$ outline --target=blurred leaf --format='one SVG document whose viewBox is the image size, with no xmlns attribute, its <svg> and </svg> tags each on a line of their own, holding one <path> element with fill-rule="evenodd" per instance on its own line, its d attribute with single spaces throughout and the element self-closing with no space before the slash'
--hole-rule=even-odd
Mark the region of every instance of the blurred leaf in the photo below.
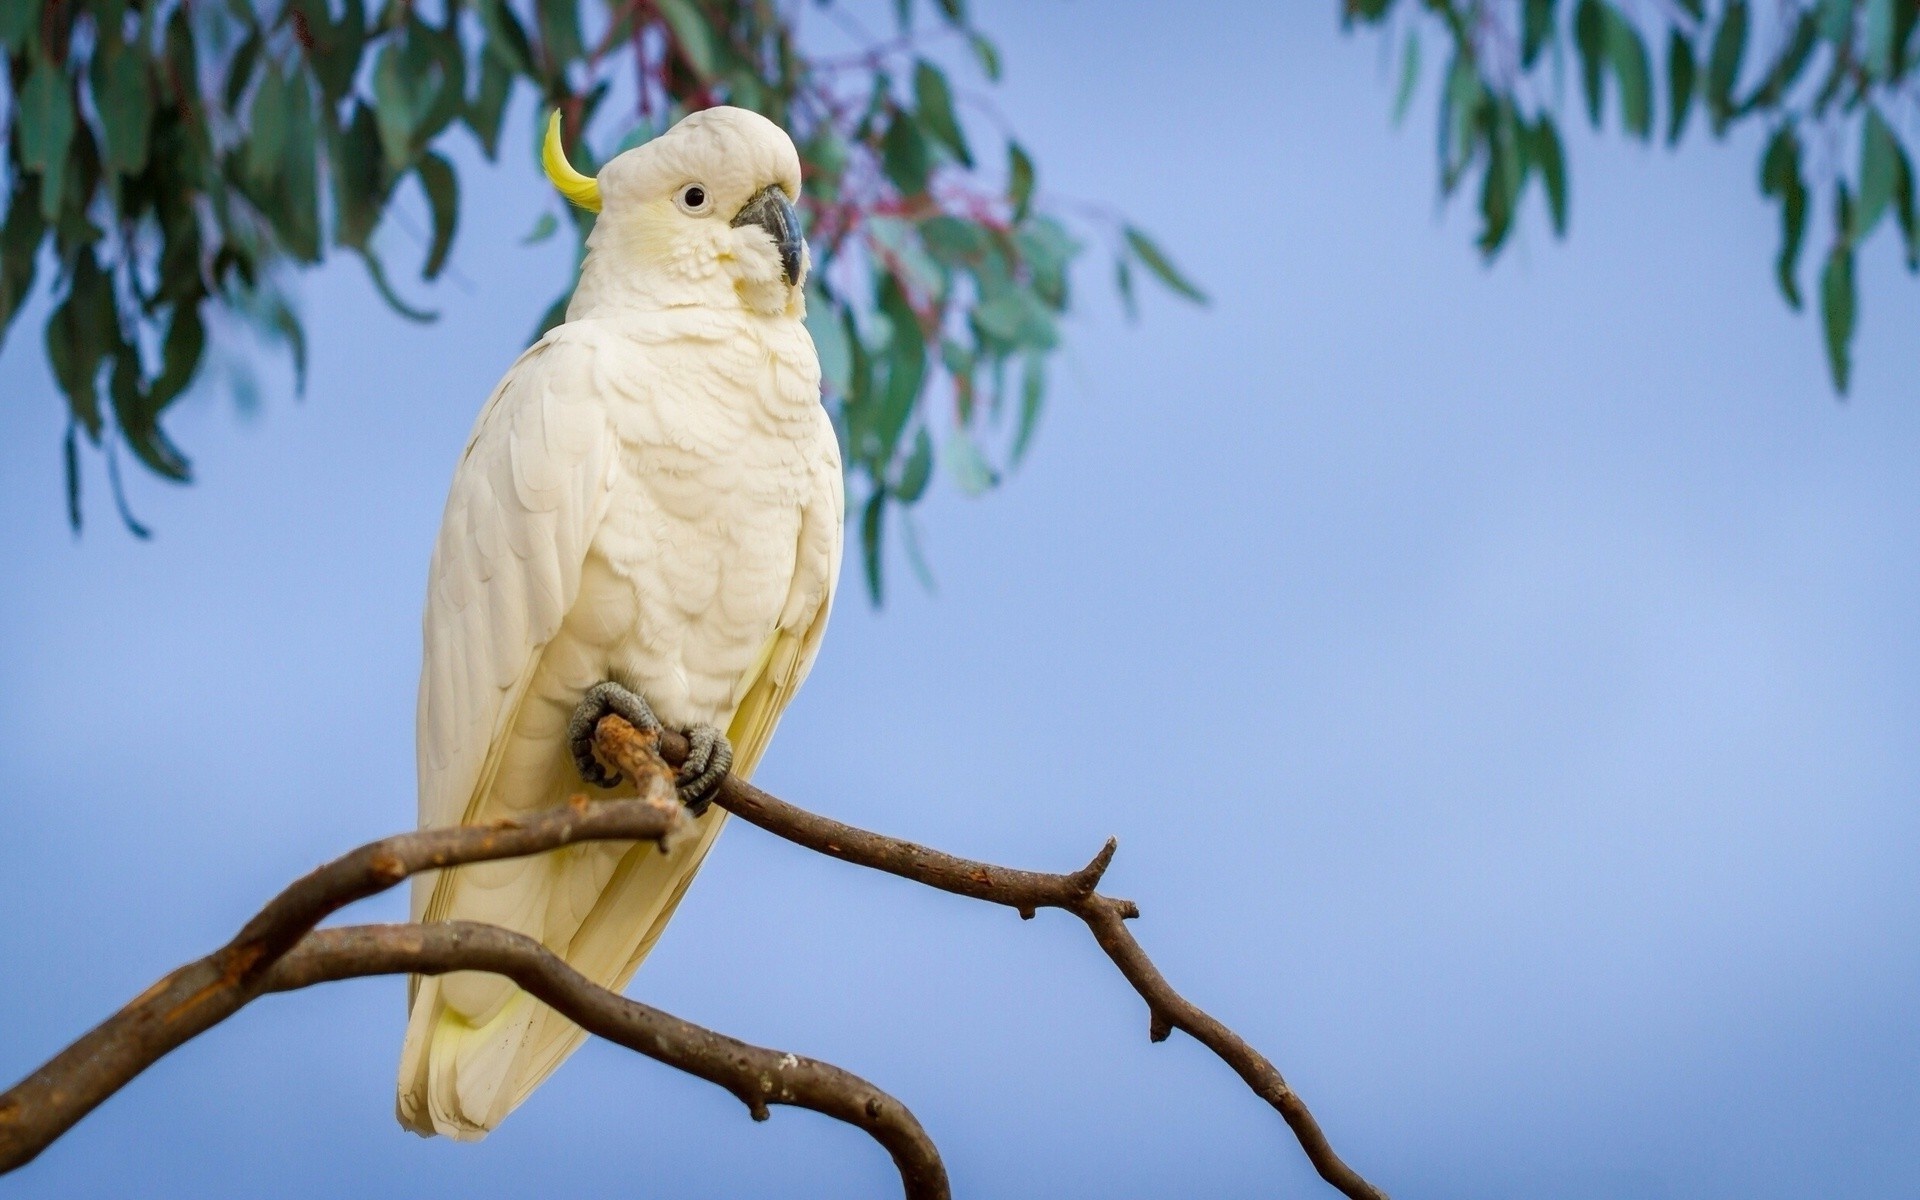
<svg viewBox="0 0 1920 1200">
<path fill-rule="evenodd" d="M 933 461 L 933 448 L 931 439 L 925 429 L 921 428 L 916 433 L 912 450 L 902 468 L 897 485 L 892 489 L 896 497 L 904 504 L 912 504 L 918 501 L 925 491 L 931 476 Z"/>
<path fill-rule="evenodd" d="M 1650 56 L 1637 30 L 1615 9 L 1610 6 L 1606 8 L 1605 36 L 1606 51 L 1620 86 L 1623 124 L 1633 136 L 1644 139 L 1650 136 L 1652 113 Z"/>
<path fill-rule="evenodd" d="M 1850 346 L 1855 327 L 1857 297 L 1854 278 L 1854 256 L 1850 245 L 1843 240 L 1835 245 L 1828 257 L 1821 279 L 1822 319 L 1829 365 L 1835 387 L 1843 394 L 1848 390 L 1850 374 Z"/>
<path fill-rule="evenodd" d="M 521 239 L 521 245 L 534 245 L 549 239 L 557 230 L 560 224 L 552 211 L 542 213 L 529 233 Z"/>
<path fill-rule="evenodd" d="M 944 445 L 947 469 L 963 493 L 970 496 L 977 496 L 997 485 L 999 479 L 965 430 L 955 430 L 947 439 Z"/>
<path fill-rule="evenodd" d="M 41 7 L 41 0 L 0 0 L 0 47 L 11 53 L 20 53 L 26 50 L 35 39 Z"/>
<path fill-rule="evenodd" d="M 136 51 L 110 43 L 97 51 L 94 61 L 94 98 L 103 128 L 105 157 L 109 166 L 122 175 L 138 175 L 144 171 L 149 154 L 149 137 L 153 114 L 153 97 L 144 56 Z"/>
<path fill-rule="evenodd" d="M 1010 453 L 1010 461 L 1016 466 L 1023 460 L 1037 426 L 1045 391 L 1045 360 L 1040 354 L 1027 354 L 1023 361 L 1020 414 L 1015 436 Z"/>
<path fill-rule="evenodd" d="M 90 253 L 82 253 L 75 261 L 66 298 L 54 309 L 46 327 L 46 349 L 53 374 L 66 396 L 71 416 L 87 433 L 90 440 L 98 444 L 104 427 L 100 409 L 97 383 L 103 361 L 120 340 L 118 318 L 110 281 Z"/>
<path fill-rule="evenodd" d="M 1854 223 L 1848 235 L 1855 244 L 1864 241 L 1892 203 L 1905 156 L 1892 130 L 1877 109 L 1869 108 L 1863 123 L 1858 202 L 1854 211 Z"/>
<path fill-rule="evenodd" d="M 459 208 L 459 191 L 457 178 L 452 164 L 438 153 L 428 152 L 419 160 L 416 172 L 430 204 L 433 231 L 432 240 L 422 274 L 427 281 L 436 278 L 444 268 L 456 231 Z"/>
<path fill-rule="evenodd" d="M 1208 304 L 1208 297 L 1181 273 L 1156 243 L 1137 227 L 1129 225 L 1123 227 L 1123 236 L 1134 257 L 1172 291 L 1198 304 Z"/>
<path fill-rule="evenodd" d="M 1554 27 L 1554 0 L 1524 0 L 1522 27 L 1522 68 L 1531 68 L 1552 36 Z"/>
<path fill-rule="evenodd" d="M 951 152 L 962 165 L 971 168 L 974 161 L 953 108 L 951 93 L 944 74 L 930 62 L 923 59 L 915 63 L 913 82 L 916 104 L 920 121 L 931 135 Z"/>
<path fill-rule="evenodd" d="M 563 66 L 583 57 L 585 52 L 582 41 L 577 0 L 535 0 L 536 26 L 540 33 L 542 63 L 546 77 L 551 81 L 558 81 Z M 662 3 L 661 8 L 664 16 L 669 6 Z"/>
<path fill-rule="evenodd" d="M 1797 266 L 1805 230 L 1807 192 L 1800 166 L 1801 149 L 1797 133 L 1790 123 L 1776 129 L 1762 158 L 1761 187 L 1763 194 L 1779 199 L 1782 207 L 1782 229 L 1781 246 L 1776 264 L 1776 276 L 1781 292 L 1791 307 L 1798 309 L 1802 302 L 1797 282 Z"/>
<path fill-rule="evenodd" d="M 370 279 L 381 297 L 394 312 L 411 321 L 424 324 L 437 321 L 439 313 L 418 308 L 404 301 L 395 290 L 387 276 L 384 265 L 378 255 L 369 250 L 362 250 L 361 256 L 367 268 Z"/>
<path fill-rule="evenodd" d="M 1531 151 L 1533 160 L 1541 173 L 1553 229 L 1557 236 L 1564 236 L 1567 228 L 1568 204 L 1564 151 L 1555 123 L 1550 116 L 1543 114 L 1533 127 Z"/>
<path fill-rule="evenodd" d="M 1393 106 L 1392 121 L 1397 126 L 1402 122 L 1409 106 L 1418 80 L 1420 60 L 1420 46 L 1417 30 L 1409 27 L 1402 49 L 1399 81 Z"/>
<path fill-rule="evenodd" d="M 514 75 L 512 67 L 498 54 L 489 52 L 481 55 L 481 71 L 477 91 L 465 110 L 465 121 L 479 141 L 486 156 L 491 160 L 497 153 L 500 133 L 507 104 L 511 96 Z"/>
<path fill-rule="evenodd" d="M 886 494 L 883 489 L 876 489 L 865 504 L 860 521 L 860 532 L 862 556 L 865 569 L 865 577 L 871 602 L 878 606 L 883 597 L 881 545 Z"/>
<path fill-rule="evenodd" d="M 979 32 L 969 32 L 968 37 L 969 45 L 983 74 L 991 82 L 999 81 L 1002 71 L 999 53 L 994 43 Z"/>
<path fill-rule="evenodd" d="M 66 73 L 45 58 L 35 56 L 19 95 L 16 128 L 21 166 L 41 175 L 41 213 L 50 221 L 58 218 L 67 157 L 74 133 L 76 119 Z"/>
<path fill-rule="evenodd" d="M 710 78 L 719 69 L 719 59 L 715 46 L 714 34 L 706 19 L 690 0 L 653 0 L 671 30 L 675 41 L 699 75 Z"/>
<path fill-rule="evenodd" d="M 1716 132 L 1723 131 L 1734 110 L 1732 94 L 1737 80 L 1747 44 L 1749 17 L 1746 0 L 1729 0 L 1715 32 L 1709 56 L 1704 97 Z"/>
<path fill-rule="evenodd" d="M 1027 152 L 1016 142 L 1009 141 L 1009 176 L 1008 195 L 1013 207 L 1015 221 L 1024 220 L 1031 205 L 1036 181 L 1035 167 Z"/>
<path fill-rule="evenodd" d="M 1697 66 L 1690 41 L 1676 28 L 1670 32 L 1668 51 L 1669 116 L 1667 139 L 1669 145 L 1676 145 L 1684 130 L 1695 97 L 1697 82 Z"/>
<path fill-rule="evenodd" d="M 1606 14 L 1598 0 L 1581 0 L 1575 11 L 1574 23 L 1575 43 L 1581 66 L 1583 91 L 1590 123 L 1597 128 L 1601 124 L 1607 30 Z"/>
<path fill-rule="evenodd" d="M 896 113 L 888 126 L 882 144 L 884 169 L 889 179 L 907 196 L 925 193 L 933 165 L 931 153 L 919 124 L 904 113 Z"/>
</svg>

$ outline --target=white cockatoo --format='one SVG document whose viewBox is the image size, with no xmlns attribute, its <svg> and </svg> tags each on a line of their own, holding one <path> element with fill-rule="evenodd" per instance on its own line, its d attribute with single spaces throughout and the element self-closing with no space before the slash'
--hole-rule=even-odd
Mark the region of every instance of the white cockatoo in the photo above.
<svg viewBox="0 0 1920 1200">
<path fill-rule="evenodd" d="M 664 855 L 653 843 L 592 844 L 415 879 L 413 918 L 485 921 L 532 936 L 598 984 L 621 989 L 658 940 L 726 816 L 705 802 L 727 769 L 749 776 L 817 653 L 842 557 L 843 496 L 837 438 L 820 399 L 818 357 L 802 321 L 808 257 L 793 207 L 802 187 L 798 156 L 787 134 L 757 113 L 724 106 L 696 113 L 587 178 L 567 165 L 554 114 L 544 155 L 549 176 L 574 203 L 600 211 L 566 320 L 519 357 L 483 408 L 455 475 L 430 566 L 417 730 L 420 823 L 424 828 L 487 821 L 551 807 L 603 779 L 578 733 L 606 710 L 688 731 L 697 749 L 679 780 L 696 832 Z M 585 1033 L 498 975 L 465 972 L 415 980 L 398 1081 L 398 1117 L 410 1130 L 470 1139 L 490 1131 L 579 1045 Z M 633 795 L 626 781 L 592 795 Z"/>
</svg>

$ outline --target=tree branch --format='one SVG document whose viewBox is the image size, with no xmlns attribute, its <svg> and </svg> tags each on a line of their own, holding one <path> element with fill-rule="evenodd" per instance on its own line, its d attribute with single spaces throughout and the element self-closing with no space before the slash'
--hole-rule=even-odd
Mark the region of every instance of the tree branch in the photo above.
<svg viewBox="0 0 1920 1200">
<path fill-rule="evenodd" d="M 664 848 L 691 826 L 682 808 L 652 786 L 686 758 L 687 744 L 678 734 L 644 734 L 617 716 L 607 716 L 596 729 L 595 753 L 650 792 L 646 799 L 593 802 L 577 796 L 569 805 L 516 821 L 414 832 L 372 842 L 309 873 L 276 896 L 224 947 L 173 972 L 0 1096 L 0 1174 L 22 1166 L 159 1058 L 263 994 L 367 975 L 482 970 L 505 976 L 588 1031 L 726 1088 L 763 1120 L 771 1103 L 805 1107 L 864 1129 L 894 1158 L 908 1200 L 950 1200 L 949 1182 L 934 1145 L 906 1106 L 864 1080 L 831 1064 L 749 1045 L 598 987 L 532 939 L 496 927 L 466 922 L 314 929 L 327 915 L 419 872 L 534 854 L 583 841 L 653 841 Z M 1069 874 L 1020 871 L 957 857 L 809 813 L 730 777 L 714 801 L 749 822 L 808 849 L 950 892 L 1012 907 L 1029 919 L 1039 908 L 1059 908 L 1078 916 L 1149 1008 L 1153 1041 L 1179 1027 L 1209 1047 L 1284 1118 L 1321 1176 L 1353 1200 L 1386 1200 L 1334 1153 L 1311 1114 L 1268 1059 L 1169 986 L 1123 922 L 1139 914 L 1135 904 L 1096 892 L 1117 845 L 1111 839 L 1087 866 Z"/>
<path fill-rule="evenodd" d="M 1172 989 L 1123 922 L 1140 914 L 1134 902 L 1100 895 L 1096 889 L 1118 845 L 1111 838 L 1086 866 L 1067 875 L 1017 870 L 968 859 L 855 827 L 796 807 L 731 776 L 712 801 L 745 821 L 807 849 L 952 893 L 1011 907 L 1028 919 L 1040 908 L 1061 908 L 1085 922 L 1096 941 L 1148 1006 L 1151 1040 L 1163 1041 L 1173 1029 L 1183 1030 L 1209 1048 L 1282 1116 L 1320 1176 L 1352 1200 L 1387 1200 L 1387 1196 L 1340 1159 L 1306 1105 L 1269 1060 L 1236 1033 Z M 653 740 L 616 715 L 608 715 L 597 726 L 595 750 L 609 765 L 637 776 L 653 753 Z M 686 758 L 686 739 L 669 731 L 660 737 L 657 752 L 675 767 Z"/>
<path fill-rule="evenodd" d="M 593 1034 L 722 1087 L 746 1104 L 754 1120 L 767 1120 L 769 1103 L 804 1107 L 863 1129 L 887 1150 L 899 1170 L 908 1200 L 950 1200 L 951 1193 L 943 1164 L 931 1139 L 905 1105 L 864 1079 L 832 1064 L 739 1041 L 599 987 L 531 938 L 494 926 L 462 920 L 425 924 L 376 925 L 321 929 L 309 934 L 268 973 L 262 990 L 276 992 L 371 975 L 479 970 L 502 975 Z"/>
</svg>

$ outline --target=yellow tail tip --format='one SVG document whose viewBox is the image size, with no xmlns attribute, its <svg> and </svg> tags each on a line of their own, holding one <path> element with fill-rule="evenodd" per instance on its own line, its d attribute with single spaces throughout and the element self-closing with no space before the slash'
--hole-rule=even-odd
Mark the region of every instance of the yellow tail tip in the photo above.
<svg viewBox="0 0 1920 1200">
<path fill-rule="evenodd" d="M 596 212 L 601 211 L 602 199 L 597 180 L 577 171 L 567 159 L 562 136 L 562 120 L 560 111 L 556 108 L 551 114 L 542 150 L 542 164 L 551 182 L 574 205 Z"/>
</svg>

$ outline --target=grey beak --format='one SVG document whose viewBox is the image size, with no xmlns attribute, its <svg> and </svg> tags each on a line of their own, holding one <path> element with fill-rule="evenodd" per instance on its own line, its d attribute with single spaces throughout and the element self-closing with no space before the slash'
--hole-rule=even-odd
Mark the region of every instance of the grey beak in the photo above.
<svg viewBox="0 0 1920 1200">
<path fill-rule="evenodd" d="M 752 224 L 763 228 L 772 237 L 779 254 L 784 281 L 791 286 L 798 280 L 804 243 L 797 213 L 782 189 L 776 185 L 770 185 L 759 192 L 737 213 L 730 223 L 734 228 Z"/>
</svg>

